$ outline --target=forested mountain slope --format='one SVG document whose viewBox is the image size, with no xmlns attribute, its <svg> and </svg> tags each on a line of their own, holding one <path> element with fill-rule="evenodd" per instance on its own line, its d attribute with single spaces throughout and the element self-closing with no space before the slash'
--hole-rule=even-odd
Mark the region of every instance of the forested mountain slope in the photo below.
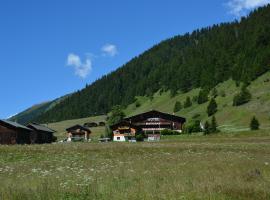
<svg viewBox="0 0 270 200">
<path fill-rule="evenodd" d="M 78 118 L 107 113 L 116 104 L 126 106 L 133 102 L 135 96 L 150 96 L 159 90 L 166 91 L 171 91 L 172 96 L 176 95 L 179 91 L 186 92 L 196 88 L 211 88 L 222 82 L 231 78 L 235 81 L 250 82 L 270 69 L 270 5 L 253 11 L 248 17 L 243 17 L 240 21 L 236 21 L 208 27 L 166 40 L 143 53 L 115 71 L 103 77 L 84 89 L 73 94 L 46 112 L 35 118 L 41 122 L 51 122 Z"/>
<path fill-rule="evenodd" d="M 55 100 L 42 103 L 35 105 L 16 115 L 10 118 L 9 120 L 15 121 L 19 123 L 25 124 L 35 121 L 39 116 L 48 111 L 58 104 L 60 102 L 69 96 L 67 95 L 60 98 L 56 99 Z"/>
</svg>

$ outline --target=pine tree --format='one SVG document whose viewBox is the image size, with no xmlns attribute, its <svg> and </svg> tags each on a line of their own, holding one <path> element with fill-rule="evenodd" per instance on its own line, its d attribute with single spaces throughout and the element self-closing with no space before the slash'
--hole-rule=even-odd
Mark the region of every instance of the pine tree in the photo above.
<svg viewBox="0 0 270 200">
<path fill-rule="evenodd" d="M 210 134 L 210 125 L 208 121 L 206 121 L 204 125 L 204 134 L 206 135 Z"/>
<path fill-rule="evenodd" d="M 218 132 L 217 125 L 218 127 L 215 116 L 213 116 L 211 120 L 210 131 L 210 133 L 214 133 Z"/>
<path fill-rule="evenodd" d="M 111 115 L 109 116 L 108 123 L 109 126 L 119 123 L 125 116 L 125 113 L 123 111 L 121 106 L 117 105 L 118 106 L 114 106 L 111 112 Z"/>
<path fill-rule="evenodd" d="M 211 95 L 214 99 L 215 98 L 218 96 L 218 92 L 216 88 L 213 88 L 212 92 L 211 90 Z"/>
<path fill-rule="evenodd" d="M 201 89 L 198 95 L 198 104 L 202 104 L 208 101 L 208 97 L 209 91 L 207 89 L 203 89 L 202 91 Z"/>
<path fill-rule="evenodd" d="M 187 108 L 193 105 L 192 104 L 190 97 L 188 96 L 185 101 L 184 104 L 184 108 Z"/>
<path fill-rule="evenodd" d="M 255 116 L 251 119 L 250 125 L 250 129 L 253 130 L 258 130 L 260 125 L 258 120 L 257 120 Z"/>
<path fill-rule="evenodd" d="M 176 102 L 174 107 L 174 111 L 175 113 L 180 111 L 182 109 L 182 105 L 181 102 L 177 101 Z"/>
<path fill-rule="evenodd" d="M 237 94 L 236 95 L 233 100 L 233 106 L 238 106 L 246 103 L 250 101 L 252 97 L 251 93 L 248 91 L 250 90 L 248 90 L 246 85 L 245 85 L 241 88 L 241 92 Z"/>
<path fill-rule="evenodd" d="M 208 107 L 207 108 L 207 112 L 208 116 L 211 116 L 217 112 L 217 104 L 214 98 L 213 97 L 209 103 Z"/>
</svg>

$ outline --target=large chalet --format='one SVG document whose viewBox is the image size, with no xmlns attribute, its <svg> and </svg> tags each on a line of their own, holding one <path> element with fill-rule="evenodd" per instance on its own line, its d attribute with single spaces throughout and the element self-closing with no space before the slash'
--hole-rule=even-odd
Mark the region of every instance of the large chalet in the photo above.
<svg viewBox="0 0 270 200">
<path fill-rule="evenodd" d="M 147 137 L 148 140 L 159 140 L 160 138 L 161 131 L 165 129 L 177 131 L 182 132 L 183 125 L 186 121 L 185 118 L 170 114 L 161 112 L 154 110 L 148 112 L 142 113 L 134 116 L 128 117 L 119 123 L 112 126 L 111 127 L 114 136 L 113 139 L 115 141 L 126 141 L 135 140 L 136 134 L 140 133 L 144 133 Z"/>
</svg>

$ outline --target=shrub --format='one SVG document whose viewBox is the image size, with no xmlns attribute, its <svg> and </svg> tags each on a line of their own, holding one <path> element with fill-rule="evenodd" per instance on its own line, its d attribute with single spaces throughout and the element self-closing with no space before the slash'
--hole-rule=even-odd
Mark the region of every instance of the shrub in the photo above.
<svg viewBox="0 0 270 200">
<path fill-rule="evenodd" d="M 253 130 L 259 130 L 259 126 L 260 126 L 259 122 L 256 118 L 255 115 L 251 120 L 250 125 L 250 129 Z"/>
<path fill-rule="evenodd" d="M 138 142 L 144 141 L 145 135 L 142 133 L 140 133 L 136 135 L 136 141 L 140 141 Z"/>
<path fill-rule="evenodd" d="M 140 107 L 141 105 L 141 103 L 137 100 L 135 104 L 136 108 Z"/>
<path fill-rule="evenodd" d="M 180 135 L 180 132 L 167 129 L 165 129 L 161 131 L 161 135 Z"/>
<path fill-rule="evenodd" d="M 181 102 L 177 101 L 176 102 L 174 108 L 174 112 L 178 112 L 182 109 L 182 105 Z"/>
<path fill-rule="evenodd" d="M 241 89 L 240 93 L 236 94 L 233 100 L 233 106 L 239 106 L 246 103 L 250 101 L 252 96 L 248 90 L 246 86 L 243 86 Z"/>
<path fill-rule="evenodd" d="M 200 122 L 199 120 L 194 120 L 190 122 L 185 128 L 185 132 L 189 134 L 191 133 L 195 133 L 200 132 L 202 131 L 201 127 Z"/>
<path fill-rule="evenodd" d="M 186 97 L 186 99 L 184 103 L 184 108 L 187 108 L 192 106 L 192 103 L 190 97 L 188 97 L 190 96 Z"/>
<path fill-rule="evenodd" d="M 211 116 L 217 112 L 217 104 L 214 98 L 213 97 L 209 103 L 208 107 L 207 108 L 207 112 L 208 116 Z"/>
</svg>

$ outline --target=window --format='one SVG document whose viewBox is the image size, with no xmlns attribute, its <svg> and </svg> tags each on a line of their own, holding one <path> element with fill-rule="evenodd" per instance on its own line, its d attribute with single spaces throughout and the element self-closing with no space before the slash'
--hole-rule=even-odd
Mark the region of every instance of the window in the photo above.
<svg viewBox="0 0 270 200">
<path fill-rule="evenodd" d="M 117 137 L 117 140 L 120 140 L 120 137 Z"/>
</svg>

